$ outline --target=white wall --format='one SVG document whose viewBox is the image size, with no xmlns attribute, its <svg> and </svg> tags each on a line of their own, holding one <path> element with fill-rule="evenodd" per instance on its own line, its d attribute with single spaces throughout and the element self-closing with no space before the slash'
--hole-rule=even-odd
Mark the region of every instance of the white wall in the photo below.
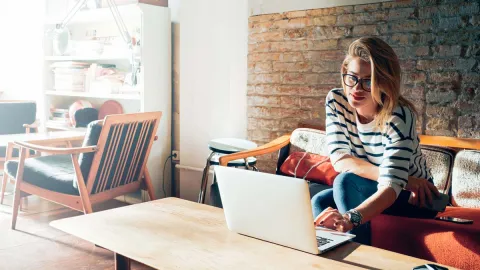
<svg viewBox="0 0 480 270">
<path fill-rule="evenodd" d="M 43 58 L 42 43 L 43 37 L 44 1 L 36 0 L 28 0 L 24 1 L 0 1 L 0 31 L 2 34 L 2 40 L 0 43 L 0 91 L 4 91 L 0 98 L 4 100 L 14 100 L 18 99 L 35 100 L 39 100 L 42 95 Z"/>
<path fill-rule="evenodd" d="M 180 17 L 180 118 L 180 137 L 181 165 L 198 168 L 202 168 L 209 153 L 207 144 L 210 139 L 222 137 L 231 137 L 246 138 L 246 129 L 247 125 L 246 106 L 248 16 L 247 0 L 226 1 L 222 0 L 182 0 L 179 13 Z M 196 200 L 201 178 L 201 171 L 180 170 L 180 193 L 182 198 Z"/>
<path fill-rule="evenodd" d="M 289 11 L 302 10 L 322 8 L 340 6 L 362 4 L 391 1 L 392 0 L 289 0 L 285 1 L 271 0 L 248 0 L 249 12 L 250 15 L 268 14 L 277 13 Z"/>
</svg>

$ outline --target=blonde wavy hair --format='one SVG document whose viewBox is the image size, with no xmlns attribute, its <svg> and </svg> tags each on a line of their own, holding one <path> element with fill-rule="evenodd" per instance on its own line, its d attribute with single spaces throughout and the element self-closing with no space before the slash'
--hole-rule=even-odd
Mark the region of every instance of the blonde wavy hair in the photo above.
<svg viewBox="0 0 480 270">
<path fill-rule="evenodd" d="M 358 57 L 363 60 L 371 64 L 371 83 L 372 81 L 371 94 L 373 99 L 378 105 L 378 109 L 375 118 L 375 124 L 381 128 L 385 127 L 385 124 L 391 116 L 393 111 L 398 105 L 407 106 L 412 112 L 417 113 L 413 104 L 402 96 L 400 92 L 401 84 L 401 71 L 399 61 L 397 56 L 391 47 L 387 43 L 380 39 L 375 37 L 363 37 L 351 43 L 348 49 L 347 55 L 343 62 L 341 69 L 341 73 L 347 73 L 347 69 L 348 65 L 353 59 Z M 346 87 L 342 79 L 343 90 L 346 94 Z"/>
</svg>

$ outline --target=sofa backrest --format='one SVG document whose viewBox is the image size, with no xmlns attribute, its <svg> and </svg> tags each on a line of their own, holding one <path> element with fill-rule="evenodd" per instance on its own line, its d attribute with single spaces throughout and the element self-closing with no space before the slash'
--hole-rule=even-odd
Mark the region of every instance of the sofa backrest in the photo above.
<svg viewBox="0 0 480 270">
<path fill-rule="evenodd" d="M 457 154 L 457 149 L 451 148 L 455 146 L 464 147 L 476 147 L 476 144 L 472 144 L 473 140 L 421 135 L 422 152 L 425 156 L 428 165 L 431 170 L 435 185 L 440 192 L 447 194 L 452 195 L 452 204 L 456 206 L 473 207 L 480 208 L 480 151 L 461 151 Z M 323 155 L 328 155 L 326 147 L 326 139 L 325 132 L 321 130 L 306 128 L 298 128 L 291 134 L 288 154 L 298 151 L 309 151 L 307 152 Z M 282 158 L 285 160 L 286 156 Z"/>
<path fill-rule="evenodd" d="M 0 104 L 0 135 L 9 134 L 14 134 L 25 133 L 25 127 L 22 126 L 25 124 L 34 124 L 36 117 L 36 103 L 33 101 L 2 101 Z"/>
</svg>

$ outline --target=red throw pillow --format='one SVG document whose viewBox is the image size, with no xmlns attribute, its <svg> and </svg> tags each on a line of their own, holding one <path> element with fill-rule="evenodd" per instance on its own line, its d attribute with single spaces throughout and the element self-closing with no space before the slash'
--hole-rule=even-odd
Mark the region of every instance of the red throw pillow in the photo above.
<svg viewBox="0 0 480 270">
<path fill-rule="evenodd" d="M 298 178 L 303 178 L 310 181 L 332 186 L 335 178 L 339 173 L 335 171 L 331 162 L 328 156 L 324 156 L 320 155 L 303 152 L 295 152 L 290 155 L 280 167 L 280 171 L 285 175 L 294 176 Z"/>
</svg>

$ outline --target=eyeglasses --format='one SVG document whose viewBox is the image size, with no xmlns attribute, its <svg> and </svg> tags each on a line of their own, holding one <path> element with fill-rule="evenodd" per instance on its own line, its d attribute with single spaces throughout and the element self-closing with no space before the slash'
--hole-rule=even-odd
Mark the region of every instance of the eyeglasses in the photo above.
<svg viewBox="0 0 480 270">
<path fill-rule="evenodd" d="M 359 79 L 357 76 L 349 74 L 342 74 L 344 84 L 350 87 L 354 87 L 355 86 L 360 82 L 361 87 L 364 91 L 369 92 L 371 92 L 371 79 Z"/>
</svg>

